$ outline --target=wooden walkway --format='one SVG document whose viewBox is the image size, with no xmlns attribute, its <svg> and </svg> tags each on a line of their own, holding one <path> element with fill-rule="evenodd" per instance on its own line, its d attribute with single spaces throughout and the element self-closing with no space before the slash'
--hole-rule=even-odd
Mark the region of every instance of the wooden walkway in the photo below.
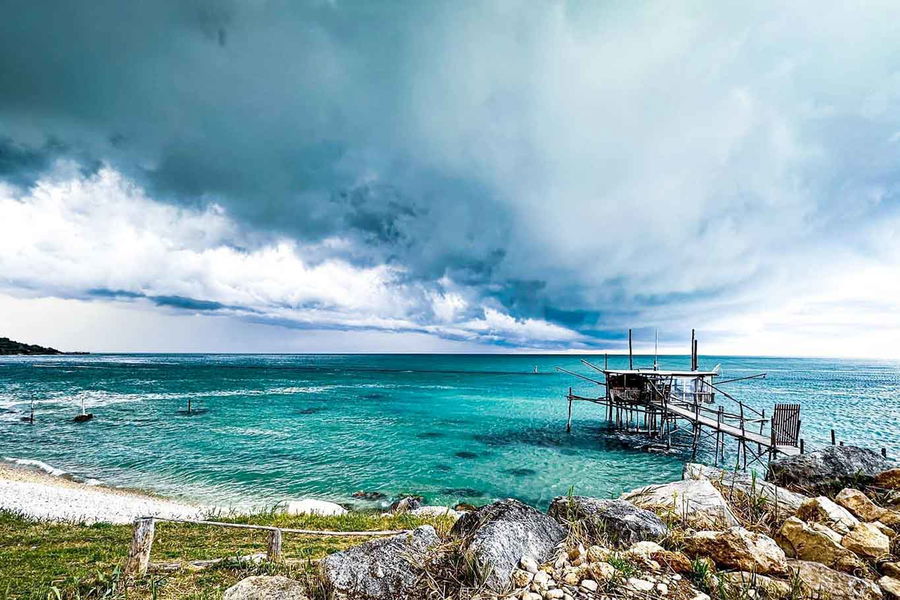
<svg viewBox="0 0 900 600">
<path fill-rule="evenodd" d="M 719 431 L 735 438 L 757 444 L 767 449 L 774 449 L 776 452 L 791 456 L 800 454 L 800 447 L 773 444 L 771 437 L 767 436 L 731 425 L 706 416 L 699 415 L 692 409 L 671 404 L 665 405 L 654 403 L 661 411 L 666 411 L 686 420 L 709 428 L 715 431 Z"/>
</svg>

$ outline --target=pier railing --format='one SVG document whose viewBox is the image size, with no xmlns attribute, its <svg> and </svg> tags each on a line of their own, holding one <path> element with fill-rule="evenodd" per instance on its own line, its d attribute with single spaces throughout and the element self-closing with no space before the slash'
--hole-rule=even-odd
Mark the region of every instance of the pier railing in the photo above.
<svg viewBox="0 0 900 600">
<path fill-rule="evenodd" d="M 272 526 L 220 522 L 204 520 L 194 520 L 159 517 L 141 517 L 134 521 L 132 541 L 123 572 L 126 577 L 139 578 L 146 574 L 150 565 L 150 556 L 155 535 L 156 521 L 263 531 L 268 531 L 265 559 L 272 562 L 282 561 L 282 539 L 284 533 L 309 536 L 326 537 L 377 537 L 397 535 L 410 532 L 407 530 L 349 531 L 315 530 L 277 527 Z"/>
</svg>

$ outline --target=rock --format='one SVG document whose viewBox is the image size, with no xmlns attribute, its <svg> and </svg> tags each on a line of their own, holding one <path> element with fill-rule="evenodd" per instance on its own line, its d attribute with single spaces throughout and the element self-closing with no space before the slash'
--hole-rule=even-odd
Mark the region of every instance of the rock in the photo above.
<svg viewBox="0 0 900 600">
<path fill-rule="evenodd" d="M 422 496 L 414 495 L 405 496 L 392 503 L 389 508 L 391 512 L 398 513 L 408 512 L 422 507 L 424 499 Z"/>
<path fill-rule="evenodd" d="M 875 526 L 878 530 L 889 538 L 892 538 L 897 535 L 896 531 L 890 527 L 889 527 L 880 521 L 875 521 L 877 522 L 872 522 L 872 525 Z"/>
<path fill-rule="evenodd" d="M 448 517 L 456 521 L 463 513 L 448 507 L 426 505 L 410 510 L 409 509 L 409 514 L 417 516 L 434 517 Z"/>
<path fill-rule="evenodd" d="M 725 597 L 744 598 L 750 598 L 746 591 L 755 590 L 756 596 L 769 600 L 780 600 L 789 598 L 793 588 L 789 582 L 746 571 L 738 571 L 718 574 L 726 590 L 731 593 Z"/>
<path fill-rule="evenodd" d="M 797 513 L 797 517 L 808 522 L 822 523 L 842 535 L 846 534 L 860 523 L 849 511 L 824 496 L 814 498 L 810 498 L 802 503 Z"/>
<path fill-rule="evenodd" d="M 873 484 L 878 487 L 896 490 L 900 490 L 900 468 L 892 468 L 877 474 L 874 478 Z"/>
<path fill-rule="evenodd" d="M 553 555 L 558 544 L 566 538 L 566 530 L 552 518 L 514 499 L 506 499 L 495 502 L 463 515 L 452 528 L 451 535 L 461 540 L 461 550 L 470 555 L 481 570 L 489 573 L 485 584 L 494 591 L 501 591 L 510 583 L 510 574 L 524 556 L 530 557 L 540 564 Z"/>
<path fill-rule="evenodd" d="M 607 541 L 615 546 L 627 546 L 637 542 L 646 540 L 657 541 L 667 534 L 668 528 L 656 514 L 623 500 L 599 499 L 581 496 L 566 497 L 561 495 L 552 501 L 548 510 L 549 515 L 564 524 L 580 522 L 592 543 Z"/>
<path fill-rule="evenodd" d="M 224 592 L 223 600 L 309 600 L 301 583 L 297 581 L 281 576 L 252 576 L 242 580 Z"/>
<path fill-rule="evenodd" d="M 677 573 L 685 574 L 692 572 L 693 568 L 689 558 L 681 552 L 662 550 L 664 551 L 651 553 L 649 556 L 650 559 L 655 561 L 665 568 Z"/>
<path fill-rule="evenodd" d="M 353 493 L 352 496 L 354 498 L 371 501 L 380 500 L 386 498 L 386 496 L 384 493 L 375 491 L 365 491 L 361 490 Z"/>
<path fill-rule="evenodd" d="M 739 525 L 737 520 L 719 491 L 707 480 L 686 480 L 660 485 L 642 487 L 623 494 L 621 498 L 641 508 L 657 511 L 666 511 L 667 516 L 680 520 L 691 526 L 702 528 L 728 527 Z"/>
<path fill-rule="evenodd" d="M 371 541 L 328 556 L 321 561 L 323 577 L 326 585 L 334 591 L 335 598 L 351 598 L 355 600 L 388 600 L 399 597 L 408 598 L 417 598 L 424 557 L 428 549 L 438 543 L 439 539 L 433 527 L 421 526 L 409 533 Z"/>
<path fill-rule="evenodd" d="M 800 561 L 790 561 L 789 566 L 796 575 L 803 589 L 804 594 L 803 598 L 826 598 L 830 600 L 881 600 L 883 596 L 879 588 L 869 581 L 836 571 L 816 562 Z"/>
<path fill-rule="evenodd" d="M 699 556 L 707 556 L 714 560 L 717 565 L 756 573 L 782 575 L 787 573 L 787 560 L 784 552 L 774 540 L 764 535 L 752 532 L 740 527 L 733 527 L 723 531 L 698 531 L 685 540 L 687 553 Z"/>
<path fill-rule="evenodd" d="M 343 507 L 335 503 L 321 500 L 311 499 L 304 499 L 297 501 L 288 501 L 282 510 L 283 513 L 289 515 L 308 515 L 331 516 L 347 514 L 347 510 Z"/>
<path fill-rule="evenodd" d="M 880 517 L 879 522 L 880 522 L 895 530 L 896 532 L 900 532 L 900 511 L 890 510 L 885 510 L 885 513 Z"/>
<path fill-rule="evenodd" d="M 627 579 L 628 586 L 639 592 L 646 593 L 652 591 L 655 587 L 654 583 L 646 580 L 632 577 Z"/>
<path fill-rule="evenodd" d="M 742 495 L 746 498 L 755 499 L 761 498 L 766 501 L 768 509 L 786 517 L 795 514 L 801 504 L 807 497 L 801 494 L 796 493 L 759 478 L 753 478 L 749 473 L 728 471 L 695 463 L 686 463 L 683 472 L 683 478 L 696 480 L 707 479 Z"/>
<path fill-rule="evenodd" d="M 877 580 L 877 584 L 887 596 L 892 600 L 900 600 L 900 579 L 887 576 L 884 576 Z"/>
<path fill-rule="evenodd" d="M 823 450 L 781 458 L 770 462 L 766 479 L 778 485 L 796 490 L 820 494 L 836 491 L 844 487 L 872 483 L 876 475 L 894 466 L 879 454 L 870 450 L 851 446 L 827 446 Z"/>
<path fill-rule="evenodd" d="M 890 562 L 881 564 L 881 570 L 882 574 L 896 579 L 900 579 L 900 562 Z"/>
<path fill-rule="evenodd" d="M 600 585 L 595 581 L 590 579 L 586 579 L 581 581 L 580 585 L 582 589 L 586 591 L 591 593 L 596 592 Z"/>
<path fill-rule="evenodd" d="M 779 544 L 789 557 L 795 558 L 805 561 L 814 561 L 845 572 L 852 573 L 864 567 L 855 554 L 840 544 L 841 537 L 831 531 L 832 535 L 815 529 L 795 516 L 787 519 L 780 529 L 776 537 Z"/>
<path fill-rule="evenodd" d="M 861 523 L 852 531 L 843 537 L 842 541 L 842 545 L 863 558 L 874 559 L 885 556 L 890 555 L 890 538 L 880 531 L 876 525 L 869 523 Z"/>
<path fill-rule="evenodd" d="M 865 521 L 877 521 L 888 511 L 876 505 L 861 491 L 851 488 L 845 488 L 835 497 L 835 501 L 846 509 L 859 519 Z"/>
<path fill-rule="evenodd" d="M 520 563 L 521 568 L 525 571 L 531 574 L 537 573 L 539 566 L 536 560 L 530 555 L 526 555 L 521 558 Z"/>
</svg>

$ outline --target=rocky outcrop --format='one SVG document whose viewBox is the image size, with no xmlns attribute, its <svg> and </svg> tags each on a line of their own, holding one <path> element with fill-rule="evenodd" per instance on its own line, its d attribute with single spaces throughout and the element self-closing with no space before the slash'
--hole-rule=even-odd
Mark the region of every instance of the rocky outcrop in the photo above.
<svg viewBox="0 0 900 600">
<path fill-rule="evenodd" d="M 804 594 L 803 598 L 826 598 L 830 600 L 881 600 L 883 596 L 879 587 L 869 581 L 830 569 L 823 565 L 816 562 L 800 561 L 790 561 L 789 566 L 795 574 L 803 589 Z"/>
<path fill-rule="evenodd" d="M 886 509 L 879 507 L 862 492 L 852 488 L 845 488 L 835 497 L 835 501 L 853 514 L 857 518 L 864 521 L 877 521 L 887 512 Z"/>
<path fill-rule="evenodd" d="M 808 522 L 822 523 L 843 536 L 848 533 L 859 524 L 859 520 L 848 511 L 826 497 L 820 496 L 815 498 L 811 498 L 802 503 L 796 516 Z"/>
<path fill-rule="evenodd" d="M 835 569 L 849 573 L 853 573 L 864 568 L 863 564 L 853 552 L 841 545 L 841 536 L 823 526 L 819 530 L 795 517 L 791 517 L 784 522 L 776 537 L 777 541 L 788 557 L 795 558 L 805 561 L 813 561 Z"/>
<path fill-rule="evenodd" d="M 566 536 L 566 529 L 552 518 L 514 499 L 504 499 L 482 507 L 475 511 L 464 514 L 451 529 L 451 536 L 461 540 L 461 550 L 472 558 L 481 573 L 487 573 L 485 583 L 491 590 L 500 591 L 509 585 L 512 572 L 523 558 L 531 558 L 539 564 L 549 558 Z"/>
<path fill-rule="evenodd" d="M 873 483 L 876 486 L 883 488 L 895 490 L 900 490 L 900 468 L 892 468 L 877 474 L 874 478 Z"/>
<path fill-rule="evenodd" d="M 870 523 L 861 523 L 842 538 L 842 545 L 859 556 L 873 560 L 879 558 L 889 555 L 890 551 L 890 538 L 880 531 L 877 525 Z"/>
<path fill-rule="evenodd" d="M 644 540 L 657 541 L 666 535 L 668 528 L 655 513 L 638 507 L 631 503 L 623 500 L 600 499 L 581 496 L 566 497 L 561 495 L 552 501 L 547 513 L 562 524 L 580 523 L 591 543 L 608 542 L 616 546 L 627 546 Z"/>
<path fill-rule="evenodd" d="M 289 515 L 308 515 L 331 516 L 347 514 L 347 510 L 343 507 L 335 503 L 331 502 L 313 499 L 305 499 L 297 501 L 290 501 L 286 502 L 282 510 L 283 513 Z"/>
<path fill-rule="evenodd" d="M 661 485 L 647 486 L 633 490 L 622 495 L 621 498 L 641 508 L 665 513 L 665 517 L 680 521 L 697 528 L 709 528 L 737 526 L 738 522 L 722 495 L 708 480 L 684 480 Z"/>
<path fill-rule="evenodd" d="M 374 540 L 328 556 L 321 561 L 322 576 L 326 586 L 333 591 L 333 597 L 357 600 L 392 600 L 396 598 L 416 599 L 422 596 L 421 578 L 427 551 L 440 542 L 433 527 L 427 525 L 418 528 L 410 533 Z"/>
<path fill-rule="evenodd" d="M 297 581 L 281 576 L 252 576 L 242 580 L 224 592 L 223 600 L 309 600 L 301 583 Z"/>
<path fill-rule="evenodd" d="M 878 453 L 866 449 L 850 446 L 828 446 L 825 448 L 814 452 L 786 457 L 770 462 L 768 471 L 767 480 L 781 486 L 810 493 L 832 493 L 844 487 L 867 484 L 872 483 L 876 475 L 894 466 Z"/>
<path fill-rule="evenodd" d="M 782 575 L 787 573 L 787 561 L 784 551 L 770 538 L 764 535 L 752 532 L 740 527 L 733 527 L 723 531 L 699 531 L 685 539 L 686 549 L 689 555 L 710 557 L 716 564 L 724 567 L 763 574 Z"/>
<path fill-rule="evenodd" d="M 683 472 L 683 478 L 687 480 L 696 480 L 707 479 L 730 491 L 741 495 L 746 499 L 754 500 L 763 499 L 767 504 L 768 509 L 785 517 L 795 514 L 802 502 L 806 500 L 806 496 L 791 491 L 759 478 L 754 478 L 750 473 L 728 471 L 695 463 L 686 463 Z"/>
</svg>

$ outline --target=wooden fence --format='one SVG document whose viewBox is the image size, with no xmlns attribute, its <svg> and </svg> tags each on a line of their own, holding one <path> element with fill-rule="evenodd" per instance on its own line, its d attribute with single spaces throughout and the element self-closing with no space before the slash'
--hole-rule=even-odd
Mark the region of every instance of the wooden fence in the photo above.
<svg viewBox="0 0 900 600">
<path fill-rule="evenodd" d="M 309 530 L 304 529 L 282 528 L 270 526 L 229 523 L 201 520 L 192 520 L 156 517 L 142 517 L 135 520 L 132 539 L 128 557 L 126 561 L 123 574 L 127 577 L 142 577 L 147 573 L 155 532 L 156 521 L 215 526 L 229 528 L 268 531 L 266 559 L 273 562 L 280 561 L 282 556 L 282 538 L 284 533 L 325 537 L 375 537 L 396 535 L 410 532 L 407 530 L 351 531 Z"/>
</svg>

